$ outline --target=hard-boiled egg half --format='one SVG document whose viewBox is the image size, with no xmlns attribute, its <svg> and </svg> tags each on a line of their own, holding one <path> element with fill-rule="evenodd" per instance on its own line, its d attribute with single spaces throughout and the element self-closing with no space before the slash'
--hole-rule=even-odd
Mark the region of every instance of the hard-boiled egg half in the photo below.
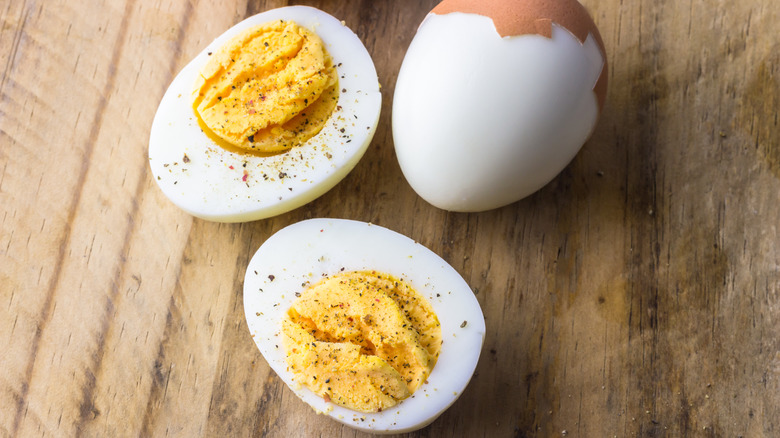
<svg viewBox="0 0 780 438">
<path fill-rule="evenodd" d="M 607 80 L 606 52 L 597 28 L 585 8 L 576 0 L 443 0 L 422 22 L 405 56 L 395 87 L 392 118 L 395 149 L 403 174 L 414 190 L 429 203 L 445 210 L 474 212 L 497 208 L 519 200 L 546 185 L 571 161 L 594 130 L 606 96 Z"/>
<path fill-rule="evenodd" d="M 485 335 L 484 316 L 472 290 L 453 268 L 433 252 L 405 236 L 377 225 L 343 219 L 312 219 L 288 226 L 270 237 L 258 250 L 249 263 L 244 282 L 244 307 L 249 331 L 262 354 L 271 367 L 295 394 L 317 411 L 353 428 L 374 433 L 401 433 L 427 426 L 456 401 L 467 385 L 476 367 Z"/>
<path fill-rule="evenodd" d="M 235 222 L 255 220 L 287 212 L 319 197 L 345 177 L 363 155 L 374 134 L 380 113 L 381 99 L 376 71 L 370 56 L 358 37 L 340 21 L 326 13 L 311 7 L 294 6 L 271 10 L 246 19 L 219 36 L 201 52 L 176 76 L 162 99 L 152 125 L 149 148 L 149 162 L 155 180 L 166 196 L 176 205 L 194 216 L 214 221 Z"/>
</svg>

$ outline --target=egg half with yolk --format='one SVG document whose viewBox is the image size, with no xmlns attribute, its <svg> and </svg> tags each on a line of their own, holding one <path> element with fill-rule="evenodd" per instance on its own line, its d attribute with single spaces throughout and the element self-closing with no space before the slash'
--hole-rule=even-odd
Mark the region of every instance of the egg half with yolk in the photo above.
<svg viewBox="0 0 780 438">
<path fill-rule="evenodd" d="M 377 225 L 343 219 L 312 219 L 288 226 L 270 237 L 258 250 L 249 263 L 244 280 L 244 308 L 250 334 L 269 365 L 295 394 L 317 411 L 353 428 L 374 433 L 399 433 L 412 431 L 428 425 L 457 400 L 469 382 L 478 362 L 485 334 L 484 316 L 473 292 L 460 275 L 439 256 L 405 236 Z"/>
<path fill-rule="evenodd" d="M 152 125 L 149 147 L 149 161 L 154 179 L 165 195 L 176 205 L 190 214 L 204 219 L 225 222 L 242 222 L 274 216 L 301 206 L 322 195 L 342 180 L 361 158 L 373 137 L 379 118 L 381 99 L 376 71 L 371 57 L 358 37 L 340 21 L 325 12 L 310 7 L 292 6 L 272 10 L 247 18 L 219 36 L 182 69 L 163 96 Z"/>
</svg>

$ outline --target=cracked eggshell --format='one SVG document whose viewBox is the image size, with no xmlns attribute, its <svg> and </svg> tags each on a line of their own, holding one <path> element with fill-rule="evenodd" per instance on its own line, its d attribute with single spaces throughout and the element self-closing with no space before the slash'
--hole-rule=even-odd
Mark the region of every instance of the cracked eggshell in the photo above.
<svg viewBox="0 0 780 438">
<path fill-rule="evenodd" d="M 362 157 L 373 136 L 378 122 L 381 105 L 381 97 L 377 75 L 372 59 L 359 38 L 339 20 L 324 12 L 312 7 L 294 6 L 270 10 L 242 21 L 218 37 L 183 68 L 173 81 L 162 99 L 152 125 L 149 147 L 149 162 L 154 179 L 165 195 L 177 206 L 196 217 L 221 222 L 243 222 L 279 215 L 310 202 L 325 193 L 343 179 Z M 272 21 L 278 19 L 291 20 L 314 31 L 324 42 L 337 68 L 341 92 L 337 106 L 324 128 L 307 142 L 284 153 L 265 157 L 228 151 L 217 145 L 201 131 L 192 107 L 191 94 L 196 78 L 209 56 L 234 36 L 247 28 Z"/>
<path fill-rule="evenodd" d="M 519 200 L 546 185 L 570 162 L 594 130 L 606 93 L 607 64 L 604 47 L 595 25 L 585 9 L 575 0 L 445 0 L 430 13 L 421 24 L 405 56 L 395 88 L 392 119 L 393 135 L 397 157 L 404 176 L 415 191 L 428 202 L 445 210 L 471 212 L 497 208 Z"/>
<path fill-rule="evenodd" d="M 377 434 L 409 432 L 427 426 L 457 400 L 471 379 L 479 358 L 485 335 L 485 321 L 479 304 L 472 290 L 455 269 L 433 252 L 405 236 L 377 225 L 342 219 L 311 219 L 291 225 L 279 231 L 262 244 L 249 263 L 244 280 L 244 310 L 250 334 L 266 361 L 294 393 L 318 412 L 355 429 Z M 375 270 L 395 276 L 407 282 L 431 304 L 441 324 L 443 342 L 438 360 L 427 380 L 415 393 L 392 408 L 376 413 L 365 413 L 350 410 L 326 401 L 293 381 L 293 375 L 287 368 L 281 334 L 283 317 L 296 298 L 295 293 L 325 276 L 342 271 Z"/>
</svg>

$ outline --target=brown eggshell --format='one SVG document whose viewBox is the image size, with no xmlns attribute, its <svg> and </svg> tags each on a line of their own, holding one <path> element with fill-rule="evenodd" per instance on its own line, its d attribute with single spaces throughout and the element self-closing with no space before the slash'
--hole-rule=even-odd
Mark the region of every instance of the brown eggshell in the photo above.
<svg viewBox="0 0 780 438">
<path fill-rule="evenodd" d="M 586 9 L 576 0 L 444 0 L 430 12 L 439 15 L 456 12 L 476 14 L 491 18 L 499 35 L 505 37 L 535 34 L 550 38 L 552 33 L 552 27 L 553 22 L 563 27 L 577 37 L 580 42 L 584 43 L 589 33 L 595 38 L 604 59 L 604 66 L 594 88 L 600 110 L 602 109 L 606 98 L 607 84 L 607 70 L 606 53 L 602 39 L 596 26 Z"/>
</svg>

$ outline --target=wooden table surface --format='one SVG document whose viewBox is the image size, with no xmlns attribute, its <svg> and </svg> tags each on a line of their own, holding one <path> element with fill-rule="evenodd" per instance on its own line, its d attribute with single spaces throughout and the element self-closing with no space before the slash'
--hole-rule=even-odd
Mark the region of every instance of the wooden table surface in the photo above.
<svg viewBox="0 0 780 438">
<path fill-rule="evenodd" d="M 383 89 L 383 111 L 375 138 L 361 162 L 339 185 L 312 203 L 276 218 L 241 224 L 220 224 L 191 218 L 168 201 L 151 179 L 147 151 L 151 121 L 164 91 L 180 68 L 218 34 L 250 14 L 288 4 L 283 1 L 68 1 L 1 0 L 0 19 L 0 436 L 364 436 L 312 411 L 293 394 L 269 368 L 251 340 L 243 315 L 242 286 L 245 267 L 256 249 L 277 229 L 310 217 L 340 217 L 372 222 L 408 235 L 447 259 L 472 287 L 485 313 L 487 332 L 478 370 L 462 397 L 432 425 L 411 436 L 505 437 L 510 436 L 780 436 L 780 219 L 780 2 L 769 0 L 584 0 L 603 36 L 611 66 L 607 104 L 592 138 L 564 171 L 538 193 L 506 207 L 476 214 L 449 213 L 432 207 L 416 195 L 403 178 L 393 148 L 390 111 L 397 72 L 417 25 L 437 1 L 307 1 L 346 22 L 363 40 L 375 62 Z"/>
</svg>

